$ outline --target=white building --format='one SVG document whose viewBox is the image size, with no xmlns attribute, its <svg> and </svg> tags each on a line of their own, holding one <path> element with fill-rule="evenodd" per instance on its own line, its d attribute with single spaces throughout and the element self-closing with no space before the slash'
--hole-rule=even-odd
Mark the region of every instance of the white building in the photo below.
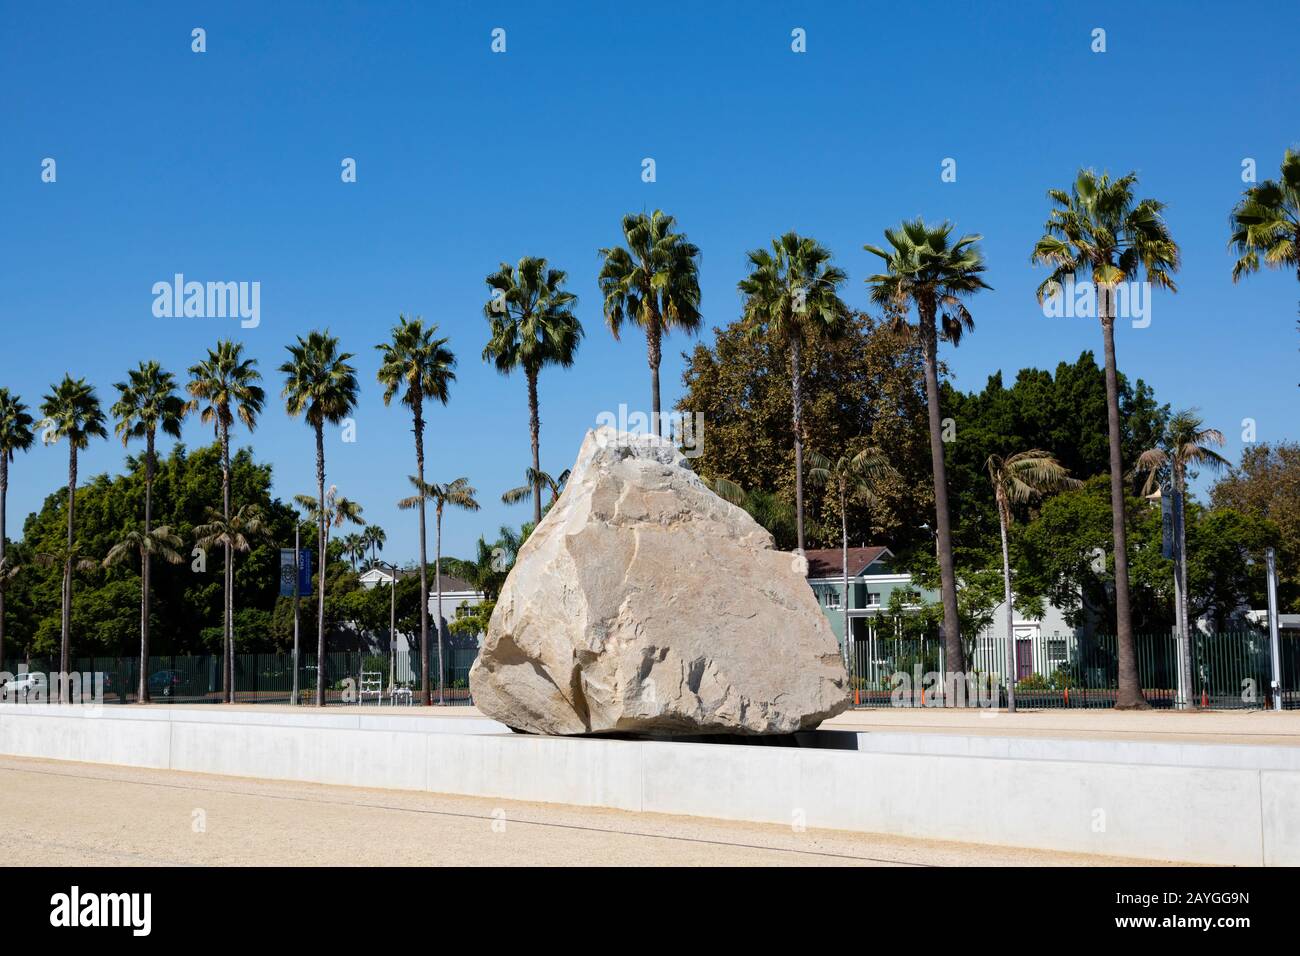
<svg viewBox="0 0 1300 956">
<path fill-rule="evenodd" d="M 469 609 L 484 602 L 484 595 L 468 582 L 444 572 L 441 576 L 442 626 L 444 640 L 455 646 L 463 645 L 466 638 L 453 634 L 448 628 L 448 621 L 464 615 Z M 390 569 L 382 567 L 372 567 L 360 575 L 360 584 L 367 589 L 390 585 L 394 576 Z M 428 576 L 429 596 L 428 602 L 431 619 L 438 620 L 438 596 L 434 576 L 431 570 Z M 410 649 L 407 636 L 399 632 L 396 636 L 396 650 L 405 651 Z M 396 577 L 400 579 L 418 576 L 418 570 L 398 569 Z"/>
</svg>

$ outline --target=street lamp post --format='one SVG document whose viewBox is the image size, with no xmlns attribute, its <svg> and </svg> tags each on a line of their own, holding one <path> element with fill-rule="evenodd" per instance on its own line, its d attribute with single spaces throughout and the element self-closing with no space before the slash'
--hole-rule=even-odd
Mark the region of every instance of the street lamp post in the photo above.
<svg viewBox="0 0 1300 956">
<path fill-rule="evenodd" d="M 1281 666 L 1277 588 L 1277 577 L 1275 551 L 1272 547 L 1265 549 L 1269 622 L 1272 674 L 1271 680 L 1273 704 L 1273 710 L 1279 711 L 1283 710 L 1281 677 Z"/>
</svg>

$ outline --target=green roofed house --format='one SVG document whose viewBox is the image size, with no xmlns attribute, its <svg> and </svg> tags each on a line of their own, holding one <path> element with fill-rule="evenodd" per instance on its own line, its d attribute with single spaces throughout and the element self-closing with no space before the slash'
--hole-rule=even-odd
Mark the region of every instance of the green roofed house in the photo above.
<svg viewBox="0 0 1300 956">
<path fill-rule="evenodd" d="M 937 592 L 923 590 L 915 586 L 909 573 L 895 573 L 891 566 L 894 555 L 886 546 L 848 548 L 848 617 L 852 641 L 867 641 L 872 635 L 876 617 L 890 606 L 893 593 L 902 591 L 904 603 L 909 607 L 919 609 L 922 602 L 931 603 L 938 599 Z M 807 550 L 808 580 L 841 645 L 843 641 L 845 591 L 843 569 L 843 551 L 839 548 Z"/>
</svg>

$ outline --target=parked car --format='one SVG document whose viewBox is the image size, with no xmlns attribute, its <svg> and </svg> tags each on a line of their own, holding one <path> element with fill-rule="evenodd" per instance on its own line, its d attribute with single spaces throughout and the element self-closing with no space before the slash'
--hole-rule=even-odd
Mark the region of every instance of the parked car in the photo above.
<svg viewBox="0 0 1300 956">
<path fill-rule="evenodd" d="M 8 701 L 20 701 L 30 695 L 34 695 L 38 689 L 44 693 L 47 686 L 46 676 L 42 673 L 34 672 L 26 672 L 14 676 L 4 684 L 4 693 Z"/>
<path fill-rule="evenodd" d="M 160 670 L 150 675 L 148 683 L 151 697 L 172 697 L 179 696 L 184 690 L 184 676 L 177 670 Z"/>
</svg>

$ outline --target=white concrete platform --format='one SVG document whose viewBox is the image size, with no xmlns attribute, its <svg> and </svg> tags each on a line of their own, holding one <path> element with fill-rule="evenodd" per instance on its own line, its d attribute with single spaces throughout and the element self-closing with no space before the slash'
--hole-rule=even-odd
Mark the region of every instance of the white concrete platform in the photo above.
<svg viewBox="0 0 1300 956">
<path fill-rule="evenodd" d="M 1197 863 L 1300 865 L 1300 748 L 1177 742 L 847 731 L 801 735 L 796 746 L 520 736 L 481 716 L 432 715 L 419 708 L 314 710 L 290 708 L 157 705 L 86 708 L 43 705 L 0 705 L 0 754 L 353 786 L 403 789 L 878 833 L 924 838 Z"/>
</svg>

